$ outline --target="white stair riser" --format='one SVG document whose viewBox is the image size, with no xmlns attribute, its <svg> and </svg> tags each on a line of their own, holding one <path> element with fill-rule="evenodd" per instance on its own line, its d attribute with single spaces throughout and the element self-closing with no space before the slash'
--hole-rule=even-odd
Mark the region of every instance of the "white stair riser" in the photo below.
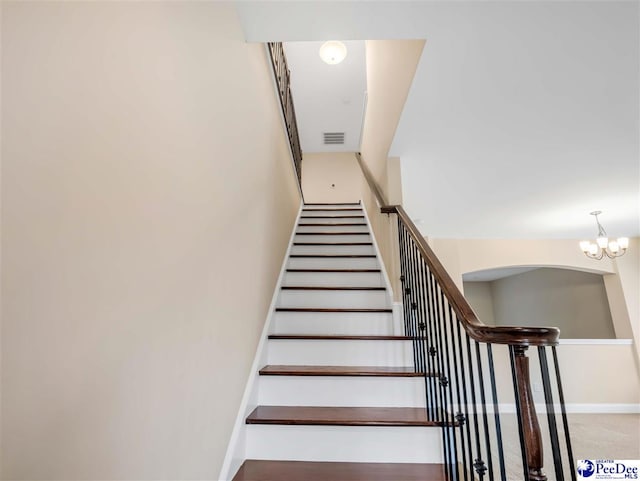
<svg viewBox="0 0 640 481">
<path fill-rule="evenodd" d="M 339 258 L 297 257 L 299 258 L 291 257 L 290 256 L 287 267 L 291 269 L 375 269 L 379 268 L 379 264 L 377 258 Z"/>
<path fill-rule="evenodd" d="M 317 234 L 303 235 L 295 235 L 294 242 L 372 242 L 371 234 L 367 233 L 368 234 L 336 235 Z"/>
<path fill-rule="evenodd" d="M 283 285 L 290 286 L 341 286 L 364 287 L 384 287 L 384 281 L 381 273 L 377 272 L 368 273 L 346 272 L 322 272 L 318 273 L 314 272 L 286 272 L 283 281 Z"/>
<path fill-rule="evenodd" d="M 321 322 L 311 321 L 302 317 L 292 317 L 273 321 L 272 328 L 272 334 L 288 334 L 292 333 L 308 335 L 391 335 L 396 334 L 393 330 L 393 323 L 391 319 L 374 322 L 369 318 L 363 321 L 364 318 L 356 319 L 352 318 L 348 320 L 335 320 L 326 316 Z"/>
<path fill-rule="evenodd" d="M 345 377 L 295 376 L 260 376 L 259 383 L 259 405 L 307 406 L 400 407 L 425 407 L 425 383 L 423 378 L 419 377 L 412 378 L 390 377 Z"/>
<path fill-rule="evenodd" d="M 301 224 L 333 224 L 338 225 L 343 224 L 362 223 L 366 222 L 364 217 L 339 217 L 333 218 L 315 216 L 311 218 L 301 218 L 299 222 Z"/>
<path fill-rule="evenodd" d="M 334 291 L 312 290 L 281 290 L 278 301 L 278 307 L 316 307 L 339 308 L 391 308 L 391 303 L 386 291 L 346 290 Z"/>
<path fill-rule="evenodd" d="M 373 324 L 381 322 L 392 322 L 392 313 L 386 312 L 368 312 L 364 313 L 360 312 L 281 312 L 274 312 L 274 322 L 285 321 L 299 321 L 303 323 L 314 323 L 330 325 L 332 323 L 358 322 L 362 325 L 369 323 Z"/>
<path fill-rule="evenodd" d="M 247 425 L 246 459 L 280 459 L 306 461 L 354 462 L 443 463 L 441 432 L 439 428 L 431 427 L 309 426 Z"/>
<path fill-rule="evenodd" d="M 290 254 L 310 254 L 315 255 L 322 254 L 335 255 L 339 254 L 358 255 L 375 255 L 375 251 L 372 245 L 353 246 L 345 245 L 293 245 Z"/>
<path fill-rule="evenodd" d="M 362 209 L 358 208 L 342 210 L 329 209 L 324 208 L 320 210 L 308 210 L 304 209 L 302 212 L 302 216 L 316 216 L 339 215 L 363 215 Z"/>
<path fill-rule="evenodd" d="M 331 335 L 392 335 L 394 323 L 391 313 L 327 313 L 305 312 L 275 312 L 272 324 L 272 334 L 288 334 Z"/>
<path fill-rule="evenodd" d="M 369 232 L 369 229 L 367 225 L 349 226 L 335 224 L 337 225 L 325 226 L 320 225 L 314 226 L 308 226 L 302 225 L 297 227 L 296 231 L 297 233 L 310 232 L 318 233 L 333 232 L 346 232 L 350 233 L 355 232 Z"/>
<path fill-rule="evenodd" d="M 326 340 L 269 340 L 268 347 L 268 364 L 300 365 L 352 365 L 375 366 L 402 366 L 413 365 L 413 358 L 411 341 Z"/>
</svg>

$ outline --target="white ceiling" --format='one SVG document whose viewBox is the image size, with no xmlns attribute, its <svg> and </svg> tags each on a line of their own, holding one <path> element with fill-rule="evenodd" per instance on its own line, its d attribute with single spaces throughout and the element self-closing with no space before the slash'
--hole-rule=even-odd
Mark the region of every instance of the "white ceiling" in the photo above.
<svg viewBox="0 0 640 481">
<path fill-rule="evenodd" d="M 610 235 L 640 235 L 640 75 L 639 2 L 557 2 L 245 2 L 237 5 L 248 41 L 350 39 L 427 38 L 427 43 L 390 152 L 401 158 L 405 207 L 411 216 L 423 219 L 422 231 L 432 237 L 479 238 L 562 238 L 593 237 L 596 232 L 590 210 L 604 210 L 601 220 Z"/>
<path fill-rule="evenodd" d="M 298 123 L 302 152 L 331 152 L 358 151 L 364 108 L 366 85 L 365 41 L 345 41 L 348 56 L 338 65 L 328 65 L 319 57 L 319 49 L 323 42 L 288 42 L 284 44 L 291 75 L 291 87 Z M 345 145 L 323 145 L 323 132 L 345 132 Z"/>
</svg>

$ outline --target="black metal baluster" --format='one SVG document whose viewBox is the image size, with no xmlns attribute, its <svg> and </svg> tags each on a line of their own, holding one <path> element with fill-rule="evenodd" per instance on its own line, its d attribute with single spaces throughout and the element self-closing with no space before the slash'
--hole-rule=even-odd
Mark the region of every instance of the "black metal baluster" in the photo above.
<svg viewBox="0 0 640 481">
<path fill-rule="evenodd" d="M 419 349 L 417 335 L 417 309 L 416 294 L 418 289 L 416 275 L 416 271 L 415 267 L 416 263 L 414 243 L 413 239 L 409 238 L 408 252 L 409 264 L 409 276 L 411 293 L 410 298 L 411 331 L 412 343 L 413 347 L 414 365 L 416 372 L 420 372 L 419 357 Z"/>
<path fill-rule="evenodd" d="M 407 337 L 410 331 L 409 324 L 409 310 L 411 302 L 408 295 L 411 293 L 411 288 L 409 288 L 409 278 L 407 252 L 407 233 L 404 227 L 400 222 L 398 217 L 398 235 L 400 239 L 400 272 L 401 270 L 400 282 L 402 282 L 402 304 L 404 315 L 404 333 Z"/>
<path fill-rule="evenodd" d="M 493 470 L 493 464 L 490 439 L 489 428 L 486 405 L 486 398 L 484 380 L 484 376 L 479 344 L 477 341 L 474 341 L 476 354 L 479 386 L 482 408 L 482 416 L 485 438 L 485 446 L 489 477 L 490 481 L 494 481 Z"/>
<path fill-rule="evenodd" d="M 464 405 L 463 404 L 464 414 L 460 413 L 462 418 L 464 415 L 464 423 L 466 426 L 467 439 L 466 444 L 468 456 L 468 466 L 470 477 L 475 480 L 473 464 L 473 452 L 471 431 L 468 401 L 467 378 L 467 371 L 465 368 L 465 362 L 461 331 L 461 322 L 458 320 L 456 327 L 462 377 L 462 389 Z M 468 359 L 467 361 L 467 367 L 468 365 Z"/>
<path fill-rule="evenodd" d="M 455 414 L 453 409 L 452 386 L 453 379 L 451 375 L 451 352 L 449 346 L 449 336 L 447 326 L 447 322 L 449 310 L 446 307 L 450 305 L 440 288 L 440 304 L 442 319 L 442 323 L 441 330 L 443 334 L 445 363 L 446 371 L 446 381 L 443 386 L 445 391 L 445 400 L 447 403 L 445 410 L 445 414 L 447 425 L 447 431 L 450 436 L 450 441 L 452 441 L 452 473 L 455 473 L 454 479 L 457 479 L 457 471 L 453 470 L 454 465 L 457 469 L 458 460 L 457 453 L 457 442 L 455 428 Z"/>
<path fill-rule="evenodd" d="M 415 308 L 416 328 L 415 337 L 416 335 L 416 349 L 418 350 L 419 372 L 424 372 L 426 369 L 425 365 L 422 328 L 421 327 L 423 323 L 422 315 L 423 295 L 423 286 L 420 267 L 422 260 L 414 243 L 413 247 L 415 263 L 416 289 L 414 299 Z"/>
<path fill-rule="evenodd" d="M 422 347 L 424 354 L 425 365 L 424 374 L 425 389 L 429 391 L 430 402 L 433 398 L 432 387 L 431 383 L 433 368 L 431 361 L 431 357 L 429 354 L 429 347 L 431 335 L 429 331 L 429 291 L 427 281 L 428 268 L 424 260 L 420 264 L 420 268 L 422 280 L 422 287 L 421 291 L 423 299 L 422 313 L 423 325 L 423 334 Z M 427 415 L 432 422 L 434 407 L 432 401 L 427 406 Z"/>
<path fill-rule="evenodd" d="M 563 425 L 569 461 L 569 469 L 572 481 L 576 481 L 576 471 L 569 431 L 569 428 L 566 410 L 562 385 L 560 374 L 559 364 L 556 350 L 556 346 L 551 346 L 553 357 L 560 404 L 563 422 Z"/>
<path fill-rule="evenodd" d="M 426 296 L 427 292 L 425 273 L 425 261 L 419 256 L 419 263 L 418 267 L 419 271 L 420 287 L 419 293 L 420 299 L 420 322 L 419 327 L 421 340 L 420 343 L 421 354 L 423 362 L 423 367 L 425 379 L 425 394 L 428 389 L 428 385 L 427 378 L 429 374 L 429 362 L 427 348 L 427 314 L 428 308 L 427 304 L 428 300 Z M 430 420 L 431 418 L 431 413 L 429 413 L 429 406 L 427 406 L 427 415 Z"/>
<path fill-rule="evenodd" d="M 525 443 L 525 438 L 522 420 L 522 407 L 520 401 L 521 397 L 516 374 L 515 355 L 514 346 L 509 345 L 509 349 L 511 368 L 513 381 L 516 410 L 517 422 L 518 422 L 519 436 L 521 447 L 524 481 L 530 481 L 529 474 L 529 470 L 526 444 Z"/>
<path fill-rule="evenodd" d="M 500 408 L 492 344 L 488 340 L 508 344 L 516 406 L 516 412 L 525 481 L 548 479 L 543 471 L 543 445 L 531 389 L 527 352 L 529 338 L 516 329 L 494 330 L 490 328 L 476 329 L 478 322 L 468 305 L 456 289 L 429 247 L 417 233 L 415 226 L 409 222 L 405 225 L 406 214 L 400 206 L 386 206 L 381 210 L 388 213 L 397 213 L 401 279 L 403 289 L 405 334 L 412 340 L 415 371 L 423 375 L 428 418 L 440 425 L 444 452 L 444 470 L 447 481 L 481 481 L 507 480 Z M 553 400 L 554 395 L 546 348 L 538 348 L 557 481 L 565 479 L 558 418 Z M 556 350 L 552 347 L 566 443 L 571 466 L 574 462 Z M 557 338 L 558 330 L 530 328 L 542 341 L 552 344 Z M 484 362 L 481 344 L 485 344 L 488 371 L 484 372 Z M 488 402 L 493 404 L 494 415 L 491 421 Z M 571 480 L 576 481 L 576 474 L 571 468 Z M 488 372 L 490 385 L 484 383 Z"/>
<path fill-rule="evenodd" d="M 427 304 L 427 317 L 425 318 L 427 335 L 426 353 L 428 370 L 429 372 L 425 379 L 429 387 L 429 391 L 432 402 L 430 406 L 430 420 L 437 421 L 437 411 L 438 407 L 437 400 L 437 392 L 436 383 L 437 369 L 434 344 L 435 334 L 433 327 L 434 323 L 433 318 L 433 299 L 431 295 L 430 282 L 430 278 L 431 274 L 428 266 L 424 265 L 426 280 L 425 288 Z"/>
<path fill-rule="evenodd" d="M 403 305 L 403 314 L 404 334 L 408 336 L 409 334 L 409 307 L 410 302 L 409 297 L 410 290 L 408 286 L 407 266 L 406 245 L 406 231 L 398 216 L 398 227 L 400 258 L 400 264 L 401 274 L 400 278 L 402 291 Z"/>
<path fill-rule="evenodd" d="M 444 405 L 440 383 L 440 377 L 444 375 L 441 360 L 441 356 L 440 337 L 438 329 L 437 287 L 437 283 L 432 272 L 429 272 L 428 281 L 431 303 L 431 328 L 434 335 L 432 345 L 430 348 L 430 354 L 433 358 L 435 369 L 433 380 L 433 384 L 437 402 L 435 417 L 436 421 L 442 426 L 443 419 L 442 412 Z M 442 438 L 445 455 L 445 477 L 449 480 L 449 473 L 448 464 L 449 454 L 448 437 L 445 428 L 441 427 Z"/>
<path fill-rule="evenodd" d="M 300 146 L 299 136 L 294 105 L 290 87 L 290 72 L 283 47 L 281 42 L 268 42 L 268 50 L 279 98 L 288 140 L 291 151 L 294 168 L 299 185 L 301 188 L 301 177 L 302 171 L 301 167 L 302 157 Z"/>
<path fill-rule="evenodd" d="M 442 311 L 442 292 L 439 285 L 432 275 L 435 286 L 434 300 L 435 304 L 435 313 L 437 340 L 437 344 L 439 368 L 439 394 L 441 401 L 440 411 L 439 415 L 445 442 L 445 468 L 447 479 L 451 479 L 451 476 L 449 467 L 451 463 L 451 451 L 450 434 L 447 428 L 447 409 L 446 386 L 449 383 L 446 377 L 445 358 L 446 354 L 444 348 L 441 317 Z"/>
<path fill-rule="evenodd" d="M 556 481 L 564 481 L 564 475 L 562 467 L 562 462 L 555 413 L 555 408 L 553 402 L 546 351 L 545 346 L 539 346 L 538 351 L 546 406 L 552 452 L 556 476 Z"/>
<path fill-rule="evenodd" d="M 410 260 L 409 248 L 410 242 L 410 237 L 408 232 L 403 226 L 404 246 L 404 258 L 405 268 L 403 273 L 404 277 L 404 287 L 406 314 L 405 320 L 406 328 L 406 335 L 411 336 L 411 297 Z"/>
<path fill-rule="evenodd" d="M 493 403 L 495 424 L 497 441 L 497 447 L 499 460 L 501 481 L 506 481 L 506 475 L 502 437 L 498 398 L 497 393 L 494 365 L 492 350 L 492 346 L 489 342 L 487 345 L 487 351 L 490 379 Z"/>
<path fill-rule="evenodd" d="M 459 427 L 460 449 L 464 479 L 464 481 L 468 481 L 467 463 L 465 445 L 465 430 L 464 423 L 462 419 L 462 399 L 460 391 L 461 378 L 463 380 L 462 366 L 458 367 L 458 353 L 460 346 L 458 337 L 458 342 L 456 345 L 456 338 L 454 328 L 454 322 L 458 324 L 457 316 L 453 313 L 451 305 L 449 303 L 449 329 L 451 334 L 452 344 L 452 351 L 455 377 L 456 395 L 457 407 L 454 418 Z"/>
<path fill-rule="evenodd" d="M 471 352 L 471 342 L 468 333 L 465 332 L 466 345 L 467 351 L 467 358 L 469 362 L 469 367 L 471 391 L 473 418 L 473 423 L 475 431 L 475 441 L 477 458 L 474 459 L 473 465 L 477 474 L 478 474 L 480 481 L 482 481 L 487 470 L 485 462 L 482 458 L 482 454 L 477 409 L 477 404 L 475 391 L 476 387 L 474 372 L 473 358 Z"/>
</svg>

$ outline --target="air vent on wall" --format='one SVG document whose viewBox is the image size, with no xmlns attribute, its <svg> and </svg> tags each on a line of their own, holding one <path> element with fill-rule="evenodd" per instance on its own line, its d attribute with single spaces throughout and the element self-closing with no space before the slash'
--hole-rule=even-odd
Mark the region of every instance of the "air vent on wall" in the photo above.
<svg viewBox="0 0 640 481">
<path fill-rule="evenodd" d="M 323 132 L 324 142 L 325 145 L 344 145 L 345 132 Z"/>
</svg>

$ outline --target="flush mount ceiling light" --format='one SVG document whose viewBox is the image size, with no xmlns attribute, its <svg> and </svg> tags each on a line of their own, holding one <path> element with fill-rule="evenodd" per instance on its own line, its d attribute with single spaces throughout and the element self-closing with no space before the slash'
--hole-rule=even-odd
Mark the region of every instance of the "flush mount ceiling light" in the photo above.
<svg viewBox="0 0 640 481">
<path fill-rule="evenodd" d="M 330 65 L 334 65 L 339 63 L 343 61 L 347 54 L 347 49 L 343 42 L 337 41 L 327 41 L 320 47 L 319 54 L 323 61 Z"/>
<path fill-rule="evenodd" d="M 605 255 L 612 259 L 616 257 L 619 257 L 625 254 L 629 244 L 629 239 L 625 237 L 621 237 L 616 240 L 610 240 L 607 236 L 606 232 L 600 223 L 598 217 L 603 211 L 594 211 L 594 212 L 589 213 L 595 217 L 598 229 L 598 234 L 595 243 L 588 241 L 584 241 L 580 242 L 580 247 L 584 254 L 588 257 L 599 260 L 603 259 Z"/>
</svg>

